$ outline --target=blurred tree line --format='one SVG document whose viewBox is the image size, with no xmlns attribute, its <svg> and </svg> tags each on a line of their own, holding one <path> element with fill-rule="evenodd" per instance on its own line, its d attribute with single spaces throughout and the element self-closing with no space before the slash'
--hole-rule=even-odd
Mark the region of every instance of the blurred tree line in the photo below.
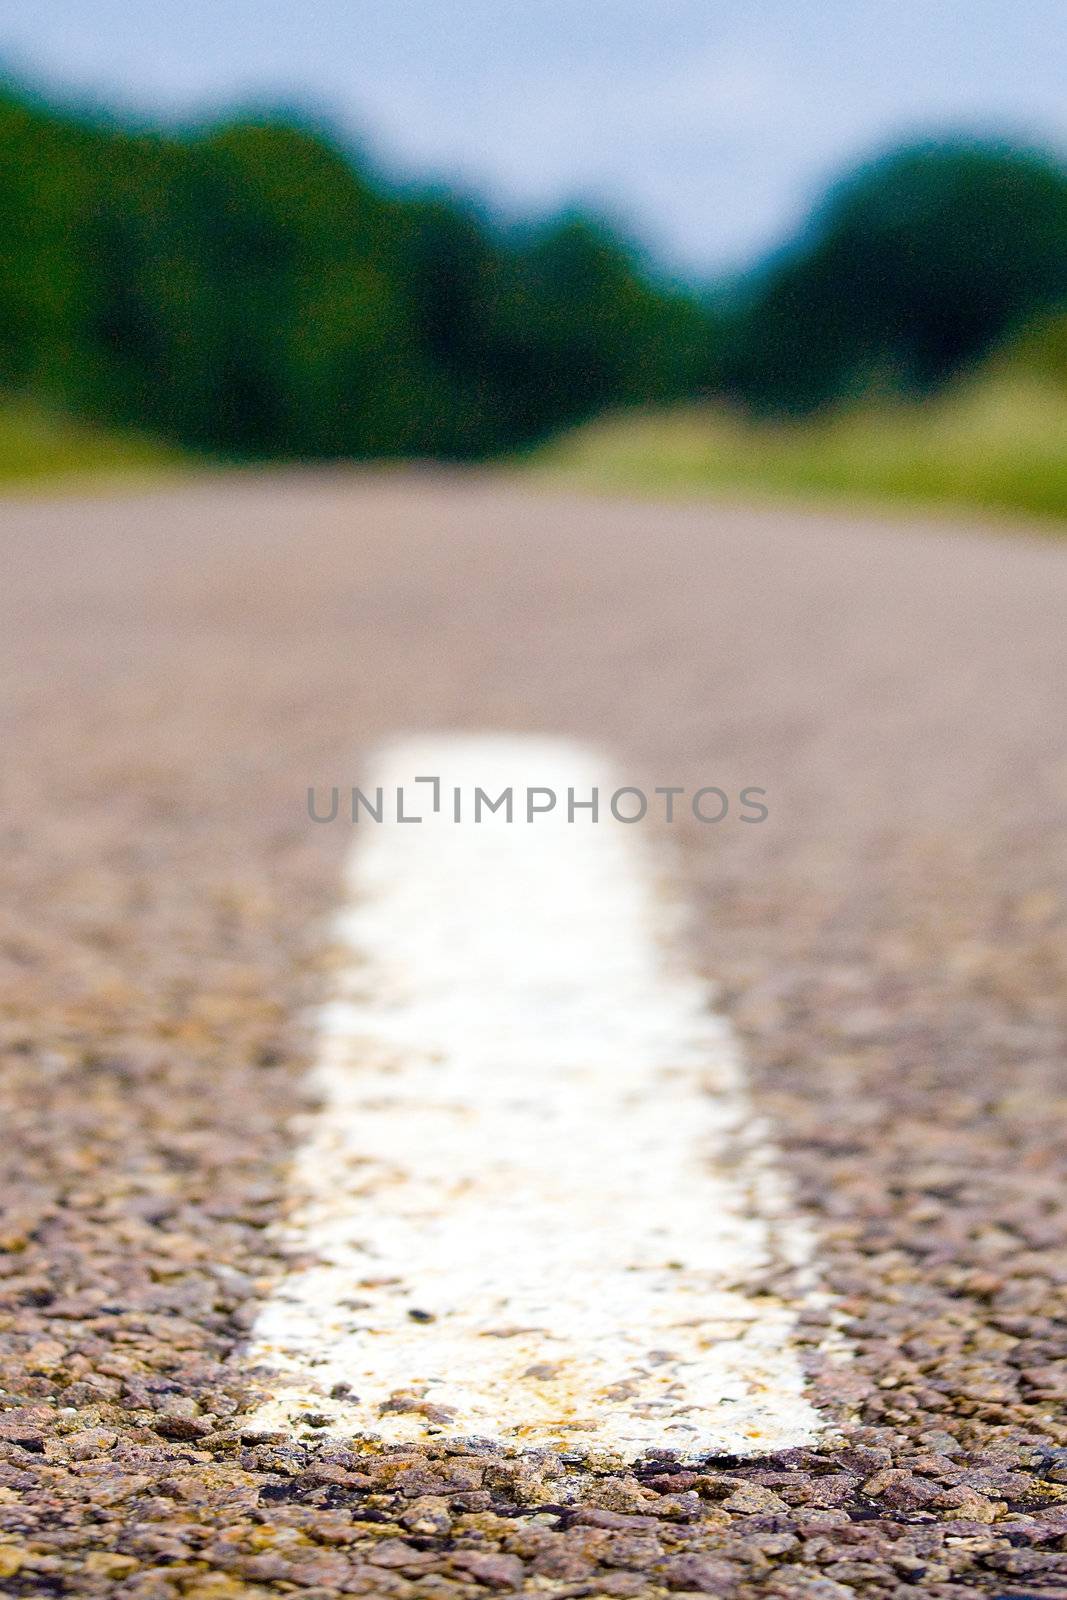
<svg viewBox="0 0 1067 1600">
<path fill-rule="evenodd" d="M 719 347 L 718 383 L 762 412 L 802 413 L 873 393 L 923 395 L 978 363 L 997 345 L 1043 315 L 1067 307 L 1067 168 L 1043 153 L 1000 143 L 961 140 L 915 144 L 862 168 L 832 189 L 798 240 L 752 276 Z"/>
<path fill-rule="evenodd" d="M 607 231 L 576 215 L 526 232 L 506 231 L 450 196 L 398 192 L 371 177 L 348 150 L 317 129 L 266 117 L 185 133 L 142 132 L 66 116 L 10 90 L 0 100 L 0 382 L 111 423 L 135 424 L 195 447 L 254 456 L 479 455 L 506 449 L 617 403 L 665 400 L 694 392 L 708 359 L 708 320 L 698 299 L 655 282 Z"/>
<path fill-rule="evenodd" d="M 250 117 L 187 132 L 148 131 L 59 111 L 11 87 L 0 93 L 0 383 L 101 421 L 135 426 L 195 448 L 245 456 L 482 456 L 526 444 L 611 406 L 664 402 L 714 391 L 763 411 L 806 411 L 878 386 L 921 390 L 945 381 L 1030 315 L 1067 302 L 1067 174 L 1049 158 L 998 145 L 948 144 L 918 147 L 865 169 L 832 193 L 801 239 L 728 296 L 681 290 L 657 278 L 602 225 L 572 214 L 531 229 L 506 229 L 455 197 L 390 188 L 330 134 L 290 119 Z"/>
</svg>

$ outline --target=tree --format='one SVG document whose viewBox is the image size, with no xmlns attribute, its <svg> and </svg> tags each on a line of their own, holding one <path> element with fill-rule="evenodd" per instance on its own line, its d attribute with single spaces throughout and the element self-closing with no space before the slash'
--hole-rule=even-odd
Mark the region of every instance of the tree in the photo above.
<svg viewBox="0 0 1067 1600">
<path fill-rule="evenodd" d="M 1067 302 L 1067 172 L 1051 158 L 1032 151 L 994 143 L 930 141 L 875 161 L 833 189 L 798 243 L 775 260 L 752 281 L 746 306 L 736 321 L 725 366 L 727 388 L 757 408 L 800 412 L 883 385 L 914 393 L 931 389 L 984 356 L 1009 330 L 1042 311 Z"/>
</svg>

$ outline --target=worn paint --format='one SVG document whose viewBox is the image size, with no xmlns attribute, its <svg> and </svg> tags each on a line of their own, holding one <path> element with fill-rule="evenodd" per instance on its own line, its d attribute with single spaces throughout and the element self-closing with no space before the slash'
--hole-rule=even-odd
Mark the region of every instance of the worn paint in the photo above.
<svg viewBox="0 0 1067 1600">
<path fill-rule="evenodd" d="M 456 1435 L 626 1460 L 660 1449 L 684 1458 L 765 1451 L 810 1442 L 820 1431 L 793 1340 L 797 1309 L 767 1283 L 811 1284 L 812 1235 L 788 1202 L 765 1128 L 752 1112 L 736 1039 L 710 1006 L 708 987 L 684 966 L 665 840 L 649 825 L 566 820 L 565 807 L 533 821 L 451 821 L 450 788 L 541 785 L 610 794 L 616 783 L 605 762 L 568 742 L 517 736 L 471 736 L 401 742 L 380 754 L 370 780 L 390 791 L 420 774 L 442 775 L 442 811 L 418 825 L 360 823 L 337 929 L 342 958 L 334 1001 L 323 1010 L 312 1086 L 321 1101 L 296 1156 L 286 1237 L 294 1262 L 257 1319 L 249 1359 L 274 1374 L 262 1425 L 291 1427 L 307 1420 L 389 1444 Z"/>
</svg>

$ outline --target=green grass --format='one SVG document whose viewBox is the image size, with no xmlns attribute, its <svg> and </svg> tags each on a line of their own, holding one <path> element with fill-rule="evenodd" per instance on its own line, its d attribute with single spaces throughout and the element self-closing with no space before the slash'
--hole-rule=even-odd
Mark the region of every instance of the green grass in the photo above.
<svg viewBox="0 0 1067 1600">
<path fill-rule="evenodd" d="M 941 505 L 1067 520 L 1067 390 L 1056 373 L 1015 361 L 994 365 L 984 377 L 926 404 L 873 403 L 821 419 L 785 424 L 759 424 L 714 407 L 614 415 L 577 430 L 531 456 L 530 468 L 538 474 L 573 485 L 639 494 L 688 495 L 719 491 Z"/>
<path fill-rule="evenodd" d="M 177 468 L 185 458 L 180 453 L 131 432 L 105 429 L 73 418 L 29 398 L 0 396 L 0 486 L 37 486 L 56 482 L 150 476 L 162 470 Z"/>
</svg>

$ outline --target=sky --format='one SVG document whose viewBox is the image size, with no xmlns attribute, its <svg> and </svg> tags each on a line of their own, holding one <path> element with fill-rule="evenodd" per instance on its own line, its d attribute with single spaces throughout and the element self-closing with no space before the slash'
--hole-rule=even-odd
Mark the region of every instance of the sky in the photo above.
<svg viewBox="0 0 1067 1600">
<path fill-rule="evenodd" d="M 140 6 L 125 0 L 0 0 L 0 62 L 41 85 L 145 113 L 183 116 L 254 101 L 306 106 L 329 117 L 394 174 L 440 178 L 478 193 L 511 215 L 529 215 L 576 202 L 598 207 L 666 265 L 688 275 L 741 268 L 788 235 L 830 178 L 891 142 L 932 131 L 1003 132 L 1067 152 L 1067 29 L 1062 0 L 650 0 L 151 0 Z"/>
</svg>

